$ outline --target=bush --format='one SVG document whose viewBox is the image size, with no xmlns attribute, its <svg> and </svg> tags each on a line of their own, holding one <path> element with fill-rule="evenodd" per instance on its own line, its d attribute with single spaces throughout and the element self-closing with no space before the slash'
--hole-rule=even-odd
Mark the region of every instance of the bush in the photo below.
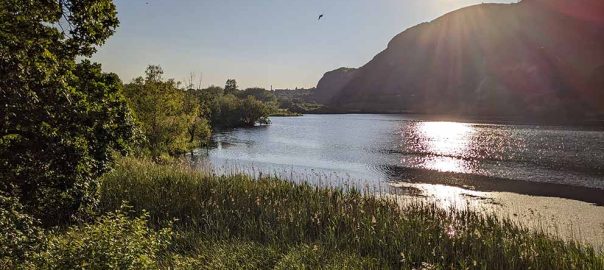
<svg viewBox="0 0 604 270">
<path fill-rule="evenodd" d="M 121 210 L 106 215 L 98 219 L 96 223 L 68 229 L 65 233 L 54 235 L 49 238 L 47 250 L 37 255 L 34 261 L 37 268 L 46 269 L 158 269 L 158 262 L 168 246 L 172 237 L 172 229 L 163 229 L 157 232 L 147 227 L 148 214 L 143 213 L 142 217 L 128 218 Z"/>
<path fill-rule="evenodd" d="M 29 260 L 34 254 L 42 249 L 44 244 L 42 230 L 36 226 L 37 221 L 29 215 L 22 213 L 22 205 L 14 198 L 4 196 L 0 194 L 0 269 L 13 269 Z"/>
</svg>

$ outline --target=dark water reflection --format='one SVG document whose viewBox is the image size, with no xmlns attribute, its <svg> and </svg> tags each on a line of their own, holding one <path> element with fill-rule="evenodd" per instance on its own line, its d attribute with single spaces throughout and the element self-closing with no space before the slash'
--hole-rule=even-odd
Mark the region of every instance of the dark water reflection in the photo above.
<svg viewBox="0 0 604 270">
<path fill-rule="evenodd" d="M 271 126 L 235 130 L 218 133 L 213 137 L 218 146 L 208 152 L 208 159 L 217 167 L 253 168 L 263 171 L 305 175 L 316 174 L 325 181 L 338 178 L 358 179 L 372 185 L 387 182 L 411 181 L 416 182 L 441 183 L 487 190 L 499 190 L 530 194 L 565 197 L 603 204 L 597 197 L 604 197 L 604 131 L 600 130 L 565 127 L 481 124 L 431 121 L 409 116 L 397 115 L 308 115 L 301 117 L 273 118 Z M 200 156 L 206 151 L 199 151 Z"/>
</svg>

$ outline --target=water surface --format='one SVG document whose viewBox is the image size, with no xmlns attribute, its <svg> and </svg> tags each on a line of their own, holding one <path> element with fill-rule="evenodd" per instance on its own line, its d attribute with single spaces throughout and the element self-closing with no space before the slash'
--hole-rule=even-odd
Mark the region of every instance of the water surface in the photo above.
<svg viewBox="0 0 604 270">
<path fill-rule="evenodd" d="M 213 137 L 216 143 L 214 148 L 197 151 L 195 157 L 210 164 L 217 173 L 242 172 L 256 175 L 269 173 L 293 181 L 306 181 L 322 185 L 347 186 L 377 190 L 405 199 L 432 201 L 443 207 L 469 208 L 480 211 L 491 212 L 511 219 L 536 230 L 544 230 L 567 239 L 579 240 L 604 249 L 604 131 L 592 128 L 488 124 L 433 121 L 412 116 L 398 115 L 307 115 L 300 117 L 272 118 L 272 125 L 218 132 Z"/>
<path fill-rule="evenodd" d="M 319 177 L 324 183 L 334 179 L 356 179 L 367 185 L 379 185 L 392 182 L 430 183 L 458 186 L 481 191 L 505 191 L 523 194 L 569 198 L 604 205 L 604 131 L 591 128 L 491 124 L 431 121 L 412 116 L 398 115 L 349 115 L 307 115 L 300 117 L 272 118 L 272 125 L 219 132 L 213 136 L 218 146 L 208 151 L 208 158 L 216 167 L 229 168 L 236 167 L 293 176 L 298 175 L 314 180 Z"/>
</svg>

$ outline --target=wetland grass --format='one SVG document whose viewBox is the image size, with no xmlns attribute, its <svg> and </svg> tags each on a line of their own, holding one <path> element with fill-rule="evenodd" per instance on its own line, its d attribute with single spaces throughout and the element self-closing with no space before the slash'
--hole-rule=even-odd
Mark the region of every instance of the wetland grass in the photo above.
<svg viewBox="0 0 604 270">
<path fill-rule="evenodd" d="M 120 208 L 125 201 L 137 212 L 147 211 L 152 225 L 159 227 L 171 221 L 176 236 L 170 250 L 186 263 L 233 262 L 266 258 L 251 268 L 277 268 L 290 260 L 294 268 L 301 266 L 311 267 L 315 265 L 338 268 L 447 269 L 603 269 L 604 255 L 591 247 L 524 228 L 506 219 L 466 210 L 443 209 L 434 204 L 416 203 L 401 205 L 386 196 L 364 193 L 352 188 L 325 188 L 303 183 L 293 183 L 273 178 L 254 179 L 245 175 L 219 176 L 201 172 L 184 165 L 158 165 L 150 162 L 132 159 L 123 159 L 115 170 L 102 178 L 101 211 L 110 212 Z"/>
</svg>

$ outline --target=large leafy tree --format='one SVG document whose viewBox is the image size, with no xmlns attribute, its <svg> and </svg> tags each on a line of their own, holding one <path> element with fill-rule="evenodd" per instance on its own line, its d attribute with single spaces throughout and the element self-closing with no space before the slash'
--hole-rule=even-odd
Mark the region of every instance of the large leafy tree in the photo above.
<svg viewBox="0 0 604 270">
<path fill-rule="evenodd" d="M 140 77 L 125 86 L 125 94 L 131 107 L 134 111 L 145 138 L 142 149 L 156 159 L 166 154 L 175 155 L 199 146 L 200 142 L 204 142 L 208 139 L 210 131 L 207 121 L 201 117 L 201 108 L 194 94 L 179 88 L 178 83 L 171 79 L 167 80 L 162 79 L 163 71 L 159 66 L 152 65 L 147 68 L 145 77 Z"/>
<path fill-rule="evenodd" d="M 118 23 L 115 7 L 111 0 L 0 0 L 0 190 L 18 198 L 28 211 L 48 225 L 65 222 L 91 209 L 95 205 L 96 178 L 108 169 L 114 151 L 126 151 L 133 136 L 133 124 L 121 92 L 121 82 L 116 75 L 102 73 L 100 66 L 86 61 L 76 65 L 76 58 L 91 56 L 99 45 L 112 35 Z"/>
</svg>

